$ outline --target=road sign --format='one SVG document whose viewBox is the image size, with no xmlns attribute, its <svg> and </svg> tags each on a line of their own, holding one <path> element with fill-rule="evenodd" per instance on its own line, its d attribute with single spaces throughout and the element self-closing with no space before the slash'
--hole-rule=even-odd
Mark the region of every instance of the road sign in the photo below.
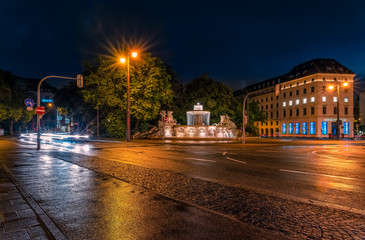
<svg viewBox="0 0 365 240">
<path fill-rule="evenodd" d="M 45 108 L 43 107 L 37 107 L 35 110 L 35 112 L 39 115 L 43 115 L 45 112 Z"/>
<path fill-rule="evenodd" d="M 33 107 L 27 107 L 28 112 L 29 111 L 33 111 Z"/>
<path fill-rule="evenodd" d="M 33 100 L 28 98 L 27 100 L 26 98 L 24 102 L 27 107 L 33 107 L 34 105 L 34 101 Z"/>
</svg>

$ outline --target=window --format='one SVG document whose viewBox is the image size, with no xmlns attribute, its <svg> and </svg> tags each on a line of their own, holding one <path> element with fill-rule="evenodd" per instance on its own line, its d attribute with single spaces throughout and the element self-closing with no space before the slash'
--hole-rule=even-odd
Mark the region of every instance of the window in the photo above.
<svg viewBox="0 0 365 240">
<path fill-rule="evenodd" d="M 263 104 L 261 107 L 261 110 L 263 110 Z"/>
<path fill-rule="evenodd" d="M 314 78 L 312 78 L 311 81 L 314 82 Z"/>
<path fill-rule="evenodd" d="M 283 117 L 286 117 L 286 112 L 287 111 L 283 110 Z"/>
<path fill-rule="evenodd" d="M 303 94 L 306 94 L 307 90 L 306 92 L 306 88 L 303 89 Z"/>
<path fill-rule="evenodd" d="M 314 92 L 315 91 L 315 87 L 313 85 L 311 88 L 311 92 Z"/>
<path fill-rule="evenodd" d="M 311 101 L 312 103 L 315 102 L 315 97 L 311 97 Z"/>
<path fill-rule="evenodd" d="M 289 112 L 289 116 L 292 116 L 292 110 L 290 108 Z"/>
<path fill-rule="evenodd" d="M 307 98 L 303 98 L 303 104 L 306 104 L 307 102 Z"/>
<path fill-rule="evenodd" d="M 345 97 L 344 100 L 345 103 L 348 103 L 348 97 Z"/>
<path fill-rule="evenodd" d="M 323 77 L 323 81 L 326 81 L 326 79 L 327 78 Z"/>
<path fill-rule="evenodd" d="M 261 122 L 261 126 L 263 126 L 263 122 Z"/>
<path fill-rule="evenodd" d="M 296 101 L 296 105 L 299 105 L 300 101 L 298 98 Z"/>
<path fill-rule="evenodd" d="M 266 98 L 266 101 L 268 101 L 268 98 Z"/>
<path fill-rule="evenodd" d="M 326 135 L 327 133 L 327 122 L 322 122 L 322 126 L 321 133 L 322 134 Z"/>
<path fill-rule="evenodd" d="M 324 106 L 323 109 L 323 114 L 326 114 L 326 106 Z"/>
<path fill-rule="evenodd" d="M 268 105 L 266 105 L 266 111 L 268 109 Z"/>
<path fill-rule="evenodd" d="M 279 103 L 276 103 L 276 108 L 280 107 L 279 106 Z"/>
<path fill-rule="evenodd" d="M 289 134 L 293 134 L 293 123 L 289 123 Z"/>
<path fill-rule="evenodd" d="M 322 102 L 326 102 L 326 97 L 324 95 L 322 98 Z"/>
<path fill-rule="evenodd" d="M 273 104 L 270 105 L 271 109 L 273 109 Z"/>
<path fill-rule="evenodd" d="M 349 134 L 349 122 L 344 122 L 344 134 L 347 135 Z"/>
<path fill-rule="evenodd" d="M 286 96 L 286 93 L 283 93 L 283 98 L 287 97 Z"/>
<path fill-rule="evenodd" d="M 292 106 L 293 102 L 291 99 L 289 102 L 289 106 Z"/>
<path fill-rule="evenodd" d="M 348 107 L 346 107 L 344 108 L 345 112 L 345 115 L 348 115 Z"/>
<path fill-rule="evenodd" d="M 282 134 L 287 134 L 287 125 L 288 124 L 284 123 L 282 125 Z"/>
<path fill-rule="evenodd" d="M 307 113 L 307 109 L 305 108 L 303 108 L 303 115 L 306 115 Z"/>
<path fill-rule="evenodd" d="M 273 100 L 273 97 L 271 97 L 270 100 Z"/>
<path fill-rule="evenodd" d="M 305 122 L 303 123 L 302 124 L 302 134 L 307 134 L 307 123 Z"/>
<path fill-rule="evenodd" d="M 315 134 L 315 122 L 310 122 L 310 134 Z"/>
<path fill-rule="evenodd" d="M 273 118 L 273 112 L 270 112 L 270 117 Z"/>
<path fill-rule="evenodd" d="M 280 112 L 276 111 L 276 118 L 279 118 L 279 113 Z"/>
<path fill-rule="evenodd" d="M 261 102 L 263 102 L 263 99 L 261 99 Z"/>
<path fill-rule="evenodd" d="M 282 103 L 283 107 L 286 107 L 286 102 L 284 102 Z"/>
<path fill-rule="evenodd" d="M 334 107 L 334 114 L 337 115 L 338 108 L 336 107 Z"/>
<path fill-rule="evenodd" d="M 300 123 L 295 123 L 295 134 L 300 134 Z"/>
<path fill-rule="evenodd" d="M 338 101 L 337 97 L 333 97 L 333 102 L 337 102 Z"/>
<path fill-rule="evenodd" d="M 299 95 L 299 90 L 296 90 L 296 95 Z"/>
<path fill-rule="evenodd" d="M 272 120 L 270 123 L 271 127 L 273 124 Z"/>
<path fill-rule="evenodd" d="M 296 109 L 296 116 L 299 116 L 299 109 Z"/>
<path fill-rule="evenodd" d="M 313 107 L 311 107 L 311 115 L 314 115 L 315 113 L 315 108 Z"/>
<path fill-rule="evenodd" d="M 289 94 L 290 98 L 292 95 L 292 91 L 290 91 Z"/>
</svg>

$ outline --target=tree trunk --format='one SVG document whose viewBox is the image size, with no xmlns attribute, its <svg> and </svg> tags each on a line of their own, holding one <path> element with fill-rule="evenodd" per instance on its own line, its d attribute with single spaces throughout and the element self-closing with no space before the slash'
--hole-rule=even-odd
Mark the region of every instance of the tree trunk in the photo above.
<svg viewBox="0 0 365 240">
<path fill-rule="evenodd" d="M 10 124 L 9 128 L 10 126 L 9 131 L 10 135 L 13 136 L 13 120 L 10 120 Z"/>
<path fill-rule="evenodd" d="M 99 106 L 97 106 L 97 137 L 99 137 Z"/>
<path fill-rule="evenodd" d="M 138 118 L 135 126 L 135 131 L 138 131 L 140 121 Z"/>
</svg>

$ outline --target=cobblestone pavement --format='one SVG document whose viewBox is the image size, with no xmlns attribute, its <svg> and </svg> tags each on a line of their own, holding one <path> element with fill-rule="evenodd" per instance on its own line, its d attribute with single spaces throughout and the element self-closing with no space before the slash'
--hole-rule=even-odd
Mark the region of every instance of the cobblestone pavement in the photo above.
<svg viewBox="0 0 365 240">
<path fill-rule="evenodd" d="M 125 163 L 72 153 L 58 153 L 54 152 L 53 156 L 66 161 L 71 162 L 90 169 L 108 174 L 128 182 L 140 185 L 168 197 L 193 204 L 231 216 L 243 222 L 249 223 L 263 228 L 280 232 L 289 237 L 296 239 L 365 239 L 365 215 L 329 207 L 316 205 L 282 198 L 260 193 L 254 191 L 220 184 L 193 178 L 177 173 L 169 171 L 156 169 L 151 169 Z"/>
<path fill-rule="evenodd" d="M 32 239 L 36 240 L 49 239 L 53 239 L 46 228 L 44 228 L 42 222 L 25 199 L 21 192 L 5 170 L 1 162 L 0 163 L 0 239 L 5 240 L 15 240 Z"/>
</svg>

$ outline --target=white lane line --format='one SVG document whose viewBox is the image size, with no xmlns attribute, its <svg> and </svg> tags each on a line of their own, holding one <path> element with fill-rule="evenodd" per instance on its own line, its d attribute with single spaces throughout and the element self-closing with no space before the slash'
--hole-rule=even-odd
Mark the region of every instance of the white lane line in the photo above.
<svg viewBox="0 0 365 240">
<path fill-rule="evenodd" d="M 204 159 L 196 158 L 186 158 L 189 159 L 198 161 L 211 162 L 215 162 L 217 161 Z"/>
<path fill-rule="evenodd" d="M 227 154 L 227 152 L 223 152 L 223 156 Z"/>
<path fill-rule="evenodd" d="M 246 164 L 246 162 L 238 160 L 228 157 L 225 157 L 229 160 L 234 161 L 239 163 Z"/>
<path fill-rule="evenodd" d="M 338 176 L 323 174 L 316 173 L 306 172 L 291 170 L 283 169 L 279 169 L 279 171 L 286 172 L 296 173 L 303 174 L 312 175 L 323 176 L 332 178 L 336 178 L 348 180 L 358 180 L 358 179 L 346 177 Z"/>
</svg>

